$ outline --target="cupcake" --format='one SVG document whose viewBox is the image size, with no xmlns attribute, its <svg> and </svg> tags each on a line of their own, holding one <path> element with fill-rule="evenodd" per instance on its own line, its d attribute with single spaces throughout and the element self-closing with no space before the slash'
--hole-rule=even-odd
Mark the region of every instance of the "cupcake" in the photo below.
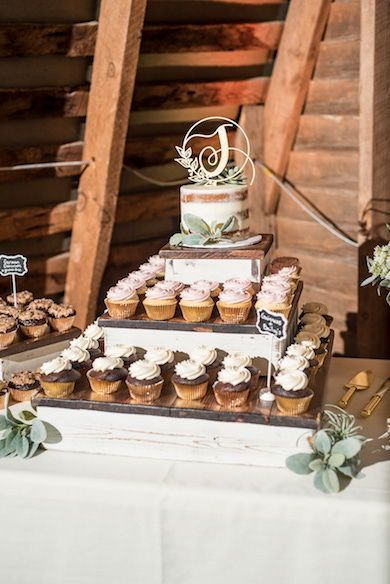
<svg viewBox="0 0 390 584">
<path fill-rule="evenodd" d="M 327 325 L 319 324 L 305 324 L 302 328 L 303 333 L 304 332 L 310 332 L 316 334 L 320 339 L 322 343 L 326 343 L 328 340 L 330 333 L 330 329 Z"/>
<path fill-rule="evenodd" d="M 200 363 L 206 367 L 206 372 L 209 376 L 209 382 L 210 388 L 214 382 L 215 382 L 220 365 L 218 358 L 217 352 L 215 348 L 211 348 L 204 346 L 200 346 L 195 348 L 189 352 L 189 356 L 190 360 Z"/>
<path fill-rule="evenodd" d="M 306 358 L 312 367 L 316 358 L 314 348 L 298 343 L 293 343 L 287 347 L 286 355 L 291 356 L 297 356 Z"/>
<path fill-rule="evenodd" d="M 143 359 L 130 364 L 129 373 L 126 379 L 126 384 L 130 394 L 133 399 L 150 402 L 154 401 L 160 397 L 164 381 L 163 376 L 162 378 L 160 367 L 154 362 Z"/>
<path fill-rule="evenodd" d="M 318 314 L 323 315 L 323 316 L 328 314 L 328 307 L 324 304 L 317 302 L 307 302 L 309 303 L 305 303 L 302 307 L 302 312 L 305 313 L 314 313 Z"/>
<path fill-rule="evenodd" d="M 94 360 L 91 368 L 87 373 L 87 377 L 89 381 L 92 391 L 98 394 L 105 395 L 112 394 L 119 390 L 122 383 L 127 378 L 127 371 L 123 366 L 123 362 L 121 358 L 109 357 L 100 357 Z"/>
<path fill-rule="evenodd" d="M 110 357 L 118 358 L 122 359 L 124 368 L 128 369 L 131 364 L 139 359 L 136 348 L 133 346 L 122 344 L 118 344 L 110 346 L 106 349 L 105 356 Z"/>
<path fill-rule="evenodd" d="M 99 348 L 103 351 L 104 345 L 104 332 L 103 328 L 98 325 L 97 321 L 96 321 L 87 326 L 83 333 L 83 336 L 90 339 L 97 340 L 99 344 Z"/>
<path fill-rule="evenodd" d="M 139 272 L 141 272 L 145 277 L 146 281 L 146 285 L 149 287 L 154 286 L 157 282 L 157 277 L 158 269 L 154 267 L 150 264 L 149 263 L 145 263 L 139 266 Z"/>
<path fill-rule="evenodd" d="M 261 287 L 261 291 L 266 292 L 286 293 L 290 298 L 295 289 L 296 285 L 292 282 L 275 274 L 275 275 L 264 276 L 262 280 Z"/>
<path fill-rule="evenodd" d="M 303 413 L 307 411 L 314 394 L 312 390 L 308 388 L 308 377 L 303 371 L 297 370 L 280 371 L 275 377 L 275 383 L 270 390 L 276 396 L 276 404 L 279 410 L 284 414 L 291 415 L 295 415 Z"/>
<path fill-rule="evenodd" d="M 80 379 L 80 373 L 71 367 L 72 365 L 70 361 L 60 356 L 45 363 L 40 367 L 39 376 L 41 386 L 44 392 L 48 397 L 57 398 L 66 398 L 70 396 L 74 390 L 75 384 L 78 379 Z"/>
<path fill-rule="evenodd" d="M 5 306 L 2 305 L 0 308 L 0 314 L 10 316 L 16 320 L 17 320 L 21 311 L 21 309 L 17 308 L 16 307 L 7 305 Z"/>
<path fill-rule="evenodd" d="M 274 258 L 270 264 L 269 268 L 269 272 L 274 273 L 279 271 L 284 268 L 289 267 L 295 267 L 300 270 L 300 263 L 298 258 L 290 256 L 282 256 L 280 257 Z"/>
<path fill-rule="evenodd" d="M 15 401 L 20 402 L 30 401 L 34 393 L 40 389 L 40 383 L 35 373 L 28 371 L 21 371 L 12 375 L 8 383 L 8 387 L 10 391 L 12 397 Z"/>
<path fill-rule="evenodd" d="M 218 380 L 214 383 L 213 387 L 215 398 L 218 404 L 224 407 L 241 407 L 247 402 L 250 390 L 251 375 L 249 371 L 246 367 L 225 367 L 218 372 Z"/>
<path fill-rule="evenodd" d="M 6 399 L 9 392 L 8 393 L 8 389 L 1 384 L 0 385 L 0 410 L 4 409 L 6 405 Z"/>
<path fill-rule="evenodd" d="M 255 306 L 256 310 L 266 309 L 276 313 L 284 315 L 287 319 L 291 309 L 291 305 L 290 301 L 289 296 L 286 292 L 281 291 L 261 290 L 257 295 Z"/>
<path fill-rule="evenodd" d="M 61 356 L 65 359 L 71 361 L 72 367 L 82 375 L 85 375 L 91 367 L 92 363 L 90 355 L 88 351 L 79 347 L 73 346 L 69 346 L 68 348 L 63 350 Z"/>
<path fill-rule="evenodd" d="M 246 367 L 249 371 L 251 375 L 250 389 L 252 390 L 257 389 L 260 374 L 260 370 L 253 366 L 252 359 L 247 354 L 240 352 L 234 352 L 230 353 L 224 358 L 222 363 L 224 368 L 235 368 Z"/>
<path fill-rule="evenodd" d="M 137 293 L 131 286 L 121 287 L 118 285 L 109 289 L 106 296 L 105 301 L 109 316 L 112 318 L 121 319 L 131 318 L 135 315 L 139 301 Z"/>
<path fill-rule="evenodd" d="M 153 267 L 153 269 L 157 270 L 156 274 L 157 278 L 163 279 L 165 275 L 165 259 L 164 259 L 157 254 L 152 256 L 148 259 L 148 263 Z"/>
<path fill-rule="evenodd" d="M 16 319 L 6 314 L 0 314 L 0 349 L 8 346 L 12 344 L 16 340 L 17 332 L 18 327 Z"/>
<path fill-rule="evenodd" d="M 216 281 L 202 280 L 197 280 L 191 284 L 192 289 L 193 288 L 207 290 L 210 292 L 211 299 L 219 296 L 221 289 L 220 291 L 219 283 Z"/>
<path fill-rule="evenodd" d="M 85 337 L 84 335 L 80 335 L 80 336 L 70 341 L 70 347 L 75 347 L 80 348 L 89 352 L 92 361 L 102 356 L 103 354 L 101 350 L 99 345 L 99 341 L 91 338 Z"/>
<path fill-rule="evenodd" d="M 146 283 L 146 276 L 141 273 L 140 271 L 134 272 L 129 273 L 127 277 L 118 281 L 117 286 L 122 287 L 129 287 L 135 289 L 138 295 L 142 295 L 145 294 L 147 288 Z"/>
<path fill-rule="evenodd" d="M 170 383 L 174 372 L 174 353 L 169 349 L 161 347 L 157 347 L 146 351 L 144 358 L 147 360 L 157 364 L 160 368 L 162 377 L 166 383 Z"/>
<path fill-rule="evenodd" d="M 48 328 L 47 319 L 46 313 L 41 310 L 31 308 L 26 309 L 19 314 L 19 322 L 20 328 L 22 332 L 26 337 L 33 338 L 38 338 L 44 336 L 48 332 Z"/>
<path fill-rule="evenodd" d="M 48 308 L 49 323 L 52 329 L 59 332 L 63 332 L 68 330 L 72 328 L 75 318 L 76 312 L 73 306 L 69 304 L 53 304 Z"/>
<path fill-rule="evenodd" d="M 326 321 L 324 317 L 322 315 L 315 313 L 305 313 L 300 320 L 300 324 L 302 325 L 311 324 L 322 325 L 326 325 Z"/>
<path fill-rule="evenodd" d="M 237 278 L 232 278 L 227 280 L 226 280 L 223 285 L 223 289 L 225 290 L 233 288 L 234 289 L 238 288 L 244 290 L 248 292 L 253 296 L 255 293 L 252 283 L 249 279 Z"/>
<path fill-rule="evenodd" d="M 210 292 L 207 290 L 197 288 L 187 287 L 181 293 L 180 307 L 184 319 L 189 322 L 205 322 L 211 319 L 214 306 L 214 303 L 210 296 Z"/>
<path fill-rule="evenodd" d="M 22 309 L 26 307 L 32 300 L 33 302 L 33 294 L 29 291 L 25 290 L 16 293 L 16 307 Z M 14 306 L 14 294 L 9 294 L 6 298 L 8 304 L 12 306 Z"/>
<path fill-rule="evenodd" d="M 171 290 L 173 289 L 175 291 L 176 295 L 179 295 L 181 291 L 185 288 L 184 284 L 178 281 L 168 280 L 169 281 L 163 280 L 165 281 L 157 282 L 156 287 L 160 289 L 166 290 L 167 289 Z"/>
<path fill-rule="evenodd" d="M 230 288 L 231 289 L 224 289 L 220 294 L 217 305 L 221 319 L 225 322 L 230 323 L 237 324 L 245 322 L 248 318 L 252 303 L 251 302 L 252 295 L 248 291 Z"/>
<path fill-rule="evenodd" d="M 35 299 L 28 305 L 28 309 L 34 309 L 39 310 L 45 313 L 46 314 L 48 314 L 48 310 L 54 303 L 55 302 L 51 299 L 47 298 L 43 298 L 39 299 Z"/>
<path fill-rule="evenodd" d="M 206 396 L 209 379 L 205 366 L 195 361 L 189 359 L 181 362 L 176 365 L 174 374 L 172 377 L 172 382 L 178 397 L 184 400 L 199 400 Z"/>
<path fill-rule="evenodd" d="M 177 304 L 176 293 L 174 289 L 170 288 L 164 289 L 154 286 L 146 291 L 146 293 L 143 305 L 149 319 L 161 321 L 173 318 L 175 314 Z"/>
</svg>

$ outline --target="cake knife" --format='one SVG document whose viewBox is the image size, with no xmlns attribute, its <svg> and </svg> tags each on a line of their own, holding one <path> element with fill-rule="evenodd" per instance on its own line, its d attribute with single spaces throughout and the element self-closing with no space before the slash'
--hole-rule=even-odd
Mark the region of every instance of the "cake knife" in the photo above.
<svg viewBox="0 0 390 584">
<path fill-rule="evenodd" d="M 367 417 L 371 415 L 383 398 L 386 393 L 390 388 L 390 377 L 388 377 L 383 383 L 380 387 L 371 398 L 365 407 L 362 409 L 361 414 L 363 417 Z"/>
</svg>

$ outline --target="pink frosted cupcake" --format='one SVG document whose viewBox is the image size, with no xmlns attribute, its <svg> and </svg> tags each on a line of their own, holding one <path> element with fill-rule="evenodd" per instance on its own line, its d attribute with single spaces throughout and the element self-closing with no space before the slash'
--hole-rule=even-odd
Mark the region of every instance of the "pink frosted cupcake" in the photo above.
<svg viewBox="0 0 390 584">
<path fill-rule="evenodd" d="M 191 285 L 192 288 L 208 290 L 210 293 L 211 298 L 213 298 L 218 297 L 221 290 L 220 291 L 219 283 L 216 281 L 203 280 L 194 281 Z"/>
<path fill-rule="evenodd" d="M 214 306 L 214 302 L 211 298 L 208 290 L 194 288 L 192 287 L 187 287 L 181 293 L 180 306 L 184 319 L 189 322 L 204 322 L 210 320 Z"/>
<path fill-rule="evenodd" d="M 276 274 L 272 275 L 266 276 L 262 279 L 261 287 L 261 291 L 274 291 L 283 292 L 291 296 L 292 292 L 294 291 L 296 286 L 294 282 L 288 280 L 288 279 L 281 277 Z"/>
<path fill-rule="evenodd" d="M 160 289 L 162 287 L 154 286 L 147 290 L 143 304 L 146 312 L 149 319 L 161 321 L 173 318 L 175 314 L 177 304 L 176 293 L 173 288 Z"/>
<path fill-rule="evenodd" d="M 139 272 L 132 272 L 122 279 L 118 281 L 117 286 L 124 288 L 128 288 L 129 287 L 135 289 L 138 295 L 145 294 L 146 290 L 146 277 Z"/>
<path fill-rule="evenodd" d="M 253 296 L 255 293 L 252 283 L 249 279 L 237 278 L 232 278 L 227 280 L 226 280 L 223 286 L 224 291 L 225 290 L 230 289 L 242 289 L 248 292 Z"/>
<path fill-rule="evenodd" d="M 290 299 L 288 294 L 282 291 L 274 290 L 276 291 L 269 290 L 261 291 L 257 294 L 257 298 L 255 306 L 256 310 L 266 309 L 270 310 L 276 313 L 283 314 L 287 318 L 290 311 L 291 307 Z"/>
<path fill-rule="evenodd" d="M 139 266 L 139 271 L 145 276 L 146 280 L 146 285 L 150 287 L 150 286 L 154 286 L 157 282 L 157 277 L 158 269 L 154 267 L 150 264 L 149 263 L 145 263 Z"/>
<path fill-rule="evenodd" d="M 148 260 L 148 262 L 153 268 L 157 270 L 156 274 L 157 278 L 162 279 L 164 278 L 165 274 L 165 259 L 156 254 L 156 255 L 151 256 Z"/>
<path fill-rule="evenodd" d="M 157 282 L 156 287 L 157 287 L 164 290 L 166 289 L 170 289 L 169 290 L 173 289 L 177 295 L 185 288 L 184 284 L 178 281 L 168 281 L 164 280 L 164 281 Z"/>
<path fill-rule="evenodd" d="M 245 322 L 248 318 L 252 303 L 251 300 L 252 296 L 248 291 L 236 288 L 228 288 L 221 291 L 217 305 L 220 316 L 224 322 L 237 324 Z"/>
<path fill-rule="evenodd" d="M 139 299 L 135 289 L 129 286 L 127 287 L 116 286 L 109 289 L 105 301 L 110 317 L 120 319 L 130 318 L 134 316 L 139 302 Z"/>
</svg>

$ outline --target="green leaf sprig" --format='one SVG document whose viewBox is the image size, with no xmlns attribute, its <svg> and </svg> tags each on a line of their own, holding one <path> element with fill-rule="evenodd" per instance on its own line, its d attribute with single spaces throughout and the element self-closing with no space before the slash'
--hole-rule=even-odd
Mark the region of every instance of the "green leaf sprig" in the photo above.
<svg viewBox="0 0 390 584">
<path fill-rule="evenodd" d="M 213 221 L 210 225 L 201 218 L 193 214 L 184 214 L 183 218 L 187 228 L 181 225 L 181 233 L 174 234 L 170 239 L 170 246 L 191 245 L 202 245 L 206 246 L 212 244 L 224 241 L 230 241 L 228 234 L 238 229 L 238 222 L 236 216 L 231 216 L 223 223 Z"/>
<path fill-rule="evenodd" d="M 7 404 L 4 415 L 0 415 L 0 458 L 19 456 L 23 458 L 31 458 L 36 452 L 41 445 L 47 439 L 47 430 L 45 424 L 37 417 L 35 412 L 30 410 L 22 410 L 17 418 L 11 411 Z"/>
<path fill-rule="evenodd" d="M 325 493 L 337 493 L 340 489 L 340 477 L 346 477 L 351 480 L 358 474 L 360 462 L 359 454 L 367 438 L 359 434 L 361 427 L 356 426 L 354 416 L 335 406 L 330 405 L 323 413 L 323 428 L 314 434 L 309 441 L 312 451 L 308 453 L 300 453 L 289 456 L 286 461 L 287 467 L 295 473 L 305 475 L 314 472 L 314 486 L 319 490 Z"/>
</svg>

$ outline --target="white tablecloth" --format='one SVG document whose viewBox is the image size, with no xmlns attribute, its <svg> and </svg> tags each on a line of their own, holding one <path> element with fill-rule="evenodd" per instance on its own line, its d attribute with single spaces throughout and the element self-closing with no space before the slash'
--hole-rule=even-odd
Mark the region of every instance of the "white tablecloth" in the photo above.
<svg viewBox="0 0 390 584">
<path fill-rule="evenodd" d="M 258 584 L 262 582 L 297 584 L 384 584 L 389 582 L 390 462 L 381 462 L 364 468 L 364 479 L 353 481 L 347 490 L 336 495 L 324 495 L 313 488 L 310 478 L 295 475 L 286 469 L 202 464 L 45 452 L 31 460 L 0 460 L 0 559 L 1 581 L 7 584 L 231 584 Z M 332 371 L 333 383 L 338 383 L 346 366 L 359 367 L 360 362 L 334 360 Z M 384 362 L 377 362 L 382 375 Z"/>
</svg>

